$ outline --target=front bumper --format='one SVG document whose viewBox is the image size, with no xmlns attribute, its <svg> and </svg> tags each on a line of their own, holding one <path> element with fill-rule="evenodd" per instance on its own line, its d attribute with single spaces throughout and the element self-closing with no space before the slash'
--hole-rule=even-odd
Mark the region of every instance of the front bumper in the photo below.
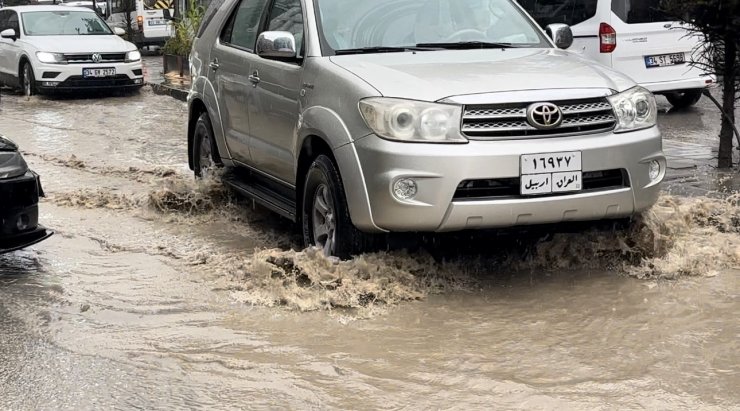
<svg viewBox="0 0 740 411">
<path fill-rule="evenodd" d="M 90 90 L 107 89 L 130 89 L 142 87 L 144 82 L 142 63 L 140 61 L 131 63 L 70 64 L 49 64 L 35 63 L 34 68 L 37 89 L 43 92 L 56 91 Z M 83 78 L 83 72 L 84 68 L 115 68 L 116 76 L 96 78 Z"/>
<path fill-rule="evenodd" d="M 335 155 L 342 159 L 354 156 L 359 171 L 343 172 L 344 186 L 353 192 L 347 195 L 353 223 L 362 231 L 425 232 L 439 232 L 591 220 L 624 218 L 647 209 L 657 201 L 666 166 L 659 129 L 655 128 L 622 134 L 605 133 L 596 135 L 522 140 L 472 141 L 463 145 L 417 144 L 393 142 L 372 135 L 336 149 Z M 461 183 L 468 180 L 518 179 L 520 175 L 520 158 L 522 154 L 567 152 L 579 150 L 582 154 L 582 169 L 584 173 L 618 170 L 625 174 L 625 184 L 570 194 L 529 197 L 514 195 L 462 198 L 456 194 Z M 419 191 L 413 201 L 401 201 L 392 194 L 392 185 L 398 178 L 414 178 Z M 661 166 L 661 173 L 654 181 L 649 178 L 649 162 L 657 160 Z"/>
<path fill-rule="evenodd" d="M 21 249 L 49 238 L 53 233 L 38 224 L 38 204 L 39 196 L 43 196 L 40 180 L 37 174 L 29 170 L 24 176 L 0 181 L 0 254 Z"/>
</svg>

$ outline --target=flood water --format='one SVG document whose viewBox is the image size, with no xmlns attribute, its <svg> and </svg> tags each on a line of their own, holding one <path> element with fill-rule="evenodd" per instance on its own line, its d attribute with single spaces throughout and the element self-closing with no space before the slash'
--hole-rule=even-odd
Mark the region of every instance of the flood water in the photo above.
<svg viewBox="0 0 740 411">
<path fill-rule="evenodd" d="M 0 132 L 19 144 L 30 166 L 41 175 L 47 196 L 40 205 L 42 223 L 57 233 L 47 241 L 22 251 L 0 257 L 0 410 L 164 409 L 713 409 L 740 409 L 740 209 L 736 174 L 719 175 L 706 167 L 675 166 L 657 207 L 627 229 L 595 229 L 530 238 L 499 239 L 489 236 L 454 243 L 459 250 L 378 253 L 339 263 L 299 249 L 295 226 L 230 194 L 216 181 L 196 183 L 187 167 L 184 103 L 146 91 L 127 97 L 52 99 L 3 94 L 0 106 Z M 662 113 L 660 122 L 668 143 L 715 146 L 719 118 L 705 98 L 697 108 L 680 113 Z"/>
</svg>

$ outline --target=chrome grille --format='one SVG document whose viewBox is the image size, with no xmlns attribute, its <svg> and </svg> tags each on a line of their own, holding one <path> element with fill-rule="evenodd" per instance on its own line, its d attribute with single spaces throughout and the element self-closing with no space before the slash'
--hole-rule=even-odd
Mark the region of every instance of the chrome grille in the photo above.
<svg viewBox="0 0 740 411">
<path fill-rule="evenodd" d="M 616 125 L 616 119 L 611 105 L 604 97 L 595 99 L 560 101 L 552 101 L 563 111 L 563 122 L 559 127 L 549 130 L 540 130 L 530 125 L 527 120 L 526 115 L 527 107 L 534 102 L 511 104 L 487 105 L 470 105 L 465 107 L 462 124 L 462 131 L 469 139 L 480 140 L 508 138 L 547 137 L 555 136 L 604 132 L 613 129 Z"/>
<path fill-rule="evenodd" d="M 64 58 L 68 64 L 102 64 L 117 63 L 124 62 L 126 57 L 125 53 L 100 53 L 101 57 L 101 61 L 97 63 L 93 61 L 92 57 L 93 53 L 86 53 L 82 54 L 64 54 Z"/>
</svg>

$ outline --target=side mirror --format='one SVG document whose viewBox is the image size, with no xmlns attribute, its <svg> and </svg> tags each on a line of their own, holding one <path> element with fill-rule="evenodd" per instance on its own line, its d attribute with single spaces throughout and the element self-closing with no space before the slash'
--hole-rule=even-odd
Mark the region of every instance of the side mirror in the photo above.
<svg viewBox="0 0 740 411">
<path fill-rule="evenodd" d="M 297 54 L 295 38 L 290 32 L 280 31 L 269 31 L 259 34 L 256 44 L 256 54 L 261 57 L 275 59 L 287 59 L 296 58 Z"/>
<path fill-rule="evenodd" d="M 113 30 L 114 34 L 118 36 L 122 36 L 126 34 L 126 31 L 123 29 L 119 27 L 114 27 Z"/>
<path fill-rule="evenodd" d="M 10 28 L 11 29 L 2 30 L 4 31 L 0 32 L 0 37 L 7 39 L 17 40 L 16 39 L 17 37 L 14 29 Z"/>
<path fill-rule="evenodd" d="M 557 47 L 561 49 L 566 49 L 570 47 L 573 43 L 573 34 L 571 29 L 569 25 L 563 24 L 549 24 L 545 30 L 547 34 L 554 42 Z"/>
</svg>

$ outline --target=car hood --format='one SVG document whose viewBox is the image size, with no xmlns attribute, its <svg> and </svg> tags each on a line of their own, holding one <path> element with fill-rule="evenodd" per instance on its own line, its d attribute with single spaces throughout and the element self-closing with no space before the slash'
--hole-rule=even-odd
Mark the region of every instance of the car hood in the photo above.
<svg viewBox="0 0 740 411">
<path fill-rule="evenodd" d="M 33 46 L 39 51 L 62 53 L 80 53 L 109 52 L 118 53 L 136 50 L 134 45 L 115 35 L 81 35 L 79 36 L 35 36 L 25 37 L 25 40 Z"/>
<path fill-rule="evenodd" d="M 17 150 L 17 146 L 11 141 L 1 136 L 0 137 L 0 180 L 5 179 L 12 178 L 24 175 L 28 170 L 27 164 Z"/>
<path fill-rule="evenodd" d="M 331 61 L 356 75 L 378 90 L 383 96 L 432 101 L 436 101 L 453 96 L 500 92 L 553 89 L 608 89 L 616 91 L 623 91 L 636 85 L 631 79 L 606 67 L 563 50 L 553 49 L 485 49 L 481 50 L 454 50 L 345 55 L 331 57 Z"/>
</svg>

